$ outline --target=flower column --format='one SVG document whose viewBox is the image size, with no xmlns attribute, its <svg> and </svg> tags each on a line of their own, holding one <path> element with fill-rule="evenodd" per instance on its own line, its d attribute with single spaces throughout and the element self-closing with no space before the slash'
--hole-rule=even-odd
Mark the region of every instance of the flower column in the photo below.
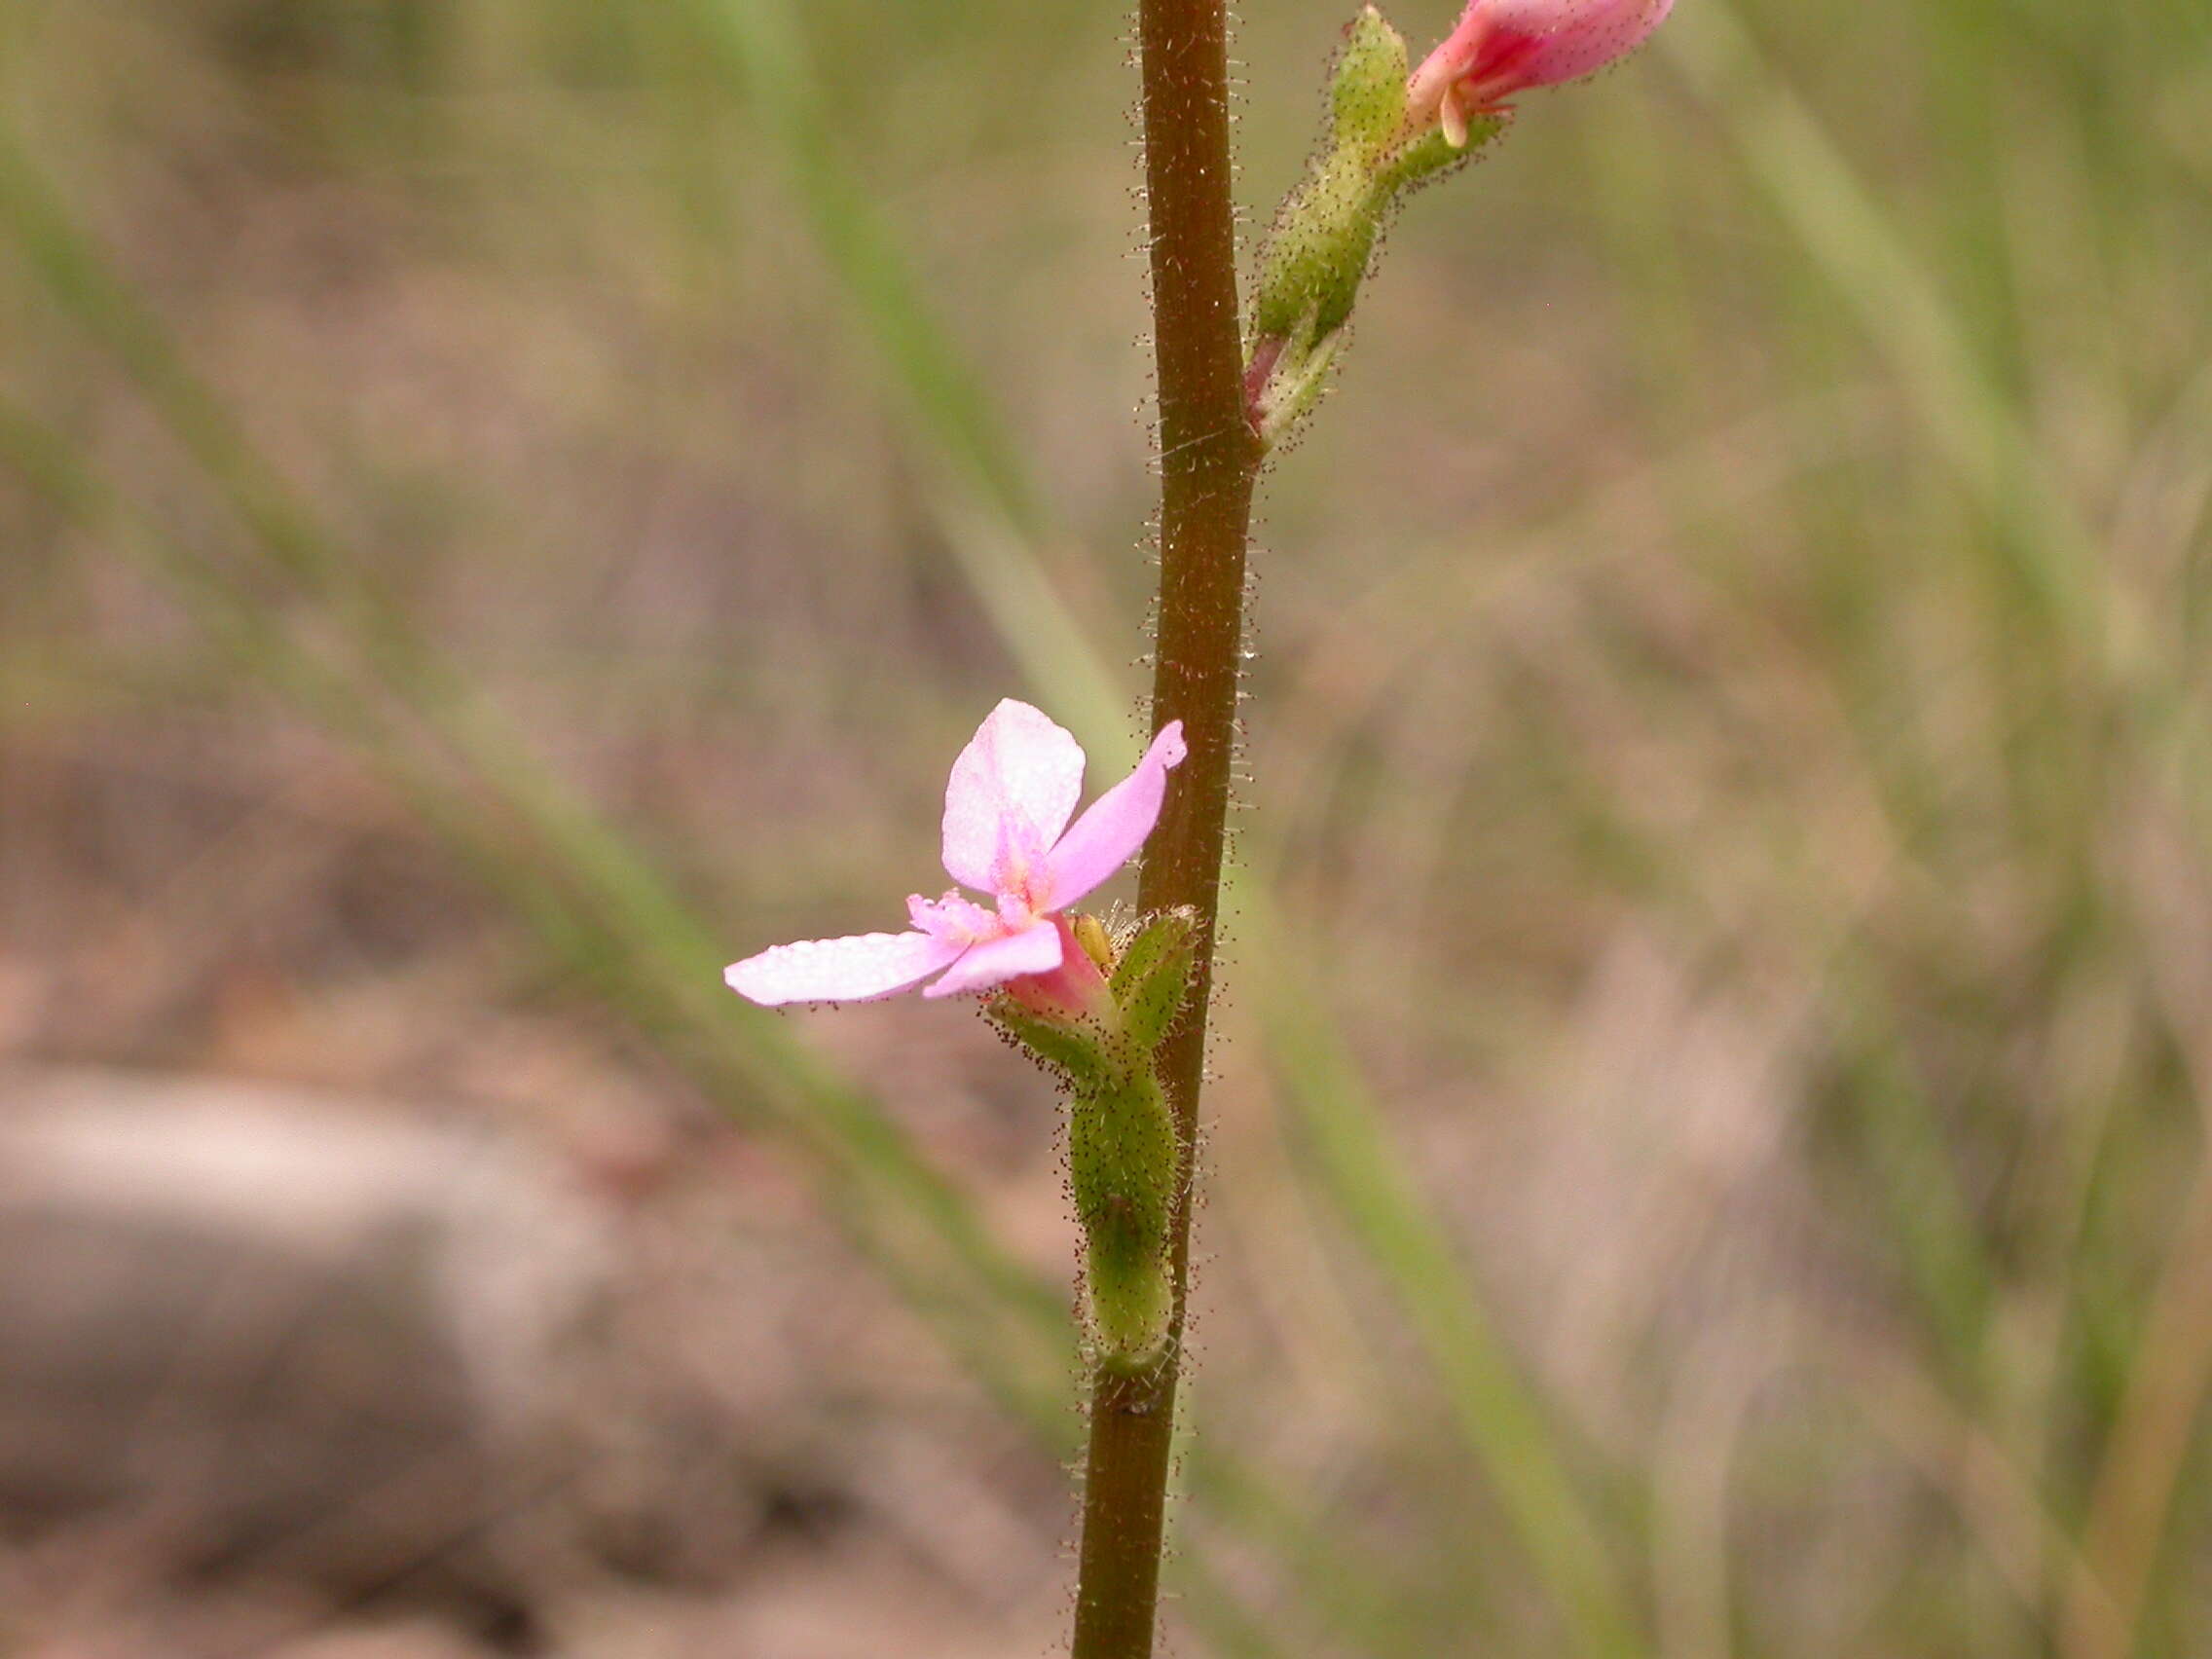
<svg viewBox="0 0 2212 1659">
<path fill-rule="evenodd" d="M 1170 1336 L 1161 1359 L 1133 1371 L 1101 1364 L 1093 1377 L 1073 1659 L 1145 1659 L 1152 1653 L 1164 1501 L 1186 1298 L 1192 1172 L 1242 645 L 1245 544 L 1262 446 L 1245 418 L 1233 209 L 1225 3 L 1221 0 L 1140 0 L 1141 98 L 1161 470 L 1161 559 L 1152 725 L 1181 720 L 1190 757 L 1176 777 L 1143 865 L 1139 907 L 1148 913 L 1188 907 L 1198 926 L 1191 1014 L 1165 1042 L 1158 1069 L 1179 1135 L 1178 1198 L 1170 1226 Z"/>
</svg>

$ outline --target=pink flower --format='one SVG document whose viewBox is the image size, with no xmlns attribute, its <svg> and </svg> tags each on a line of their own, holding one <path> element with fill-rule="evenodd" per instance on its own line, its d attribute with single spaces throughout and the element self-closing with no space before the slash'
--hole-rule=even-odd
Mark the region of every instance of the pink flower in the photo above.
<svg viewBox="0 0 2212 1659">
<path fill-rule="evenodd" d="M 724 974 L 730 987 L 758 1005 L 872 1000 L 902 992 L 938 974 L 923 995 L 942 997 L 1009 984 L 1042 1006 L 1087 1003 L 1105 988 L 1097 968 L 1073 940 L 1059 913 L 1097 888 L 1136 853 L 1158 821 L 1168 772 L 1187 756 L 1179 720 L 1161 729 L 1134 772 L 1068 824 L 1081 792 L 1086 756 L 1073 736 L 1032 706 L 1008 698 L 995 708 L 952 765 L 942 824 L 942 864 L 956 881 L 993 895 L 995 911 L 951 891 L 939 900 L 908 898 L 911 930 L 782 944 L 732 965 Z"/>
<path fill-rule="evenodd" d="M 1438 120 L 1454 147 L 1465 144 L 1470 117 L 1493 114 L 1504 107 L 1504 101 L 1525 90 L 1573 81 L 1596 71 L 1639 47 L 1668 15 L 1673 0 L 1471 0 L 1455 30 L 1415 71 L 1408 84 L 1409 114 L 1416 131 Z"/>
</svg>

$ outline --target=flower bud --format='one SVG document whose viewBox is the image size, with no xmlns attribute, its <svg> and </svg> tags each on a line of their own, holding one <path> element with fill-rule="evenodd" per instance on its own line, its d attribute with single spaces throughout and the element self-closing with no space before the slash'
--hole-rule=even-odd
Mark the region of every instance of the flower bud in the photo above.
<svg viewBox="0 0 2212 1659">
<path fill-rule="evenodd" d="M 1333 71 L 1330 92 L 1334 145 L 1339 148 L 1361 148 L 1377 153 L 1395 141 L 1405 121 L 1409 55 L 1405 41 L 1373 5 L 1365 7 L 1345 30 L 1345 44 Z"/>
<path fill-rule="evenodd" d="M 1369 262 L 1387 202 L 1376 197 L 1375 180 L 1383 150 L 1405 123 L 1404 47 L 1402 40 L 1371 6 L 1353 22 L 1330 82 L 1330 132 L 1303 186 L 1286 201 L 1269 236 L 1253 299 L 1253 325 L 1258 339 L 1285 341 L 1306 327 L 1315 340 L 1331 334 L 1347 317 Z"/>
<path fill-rule="evenodd" d="M 1410 107 L 1407 43 L 1371 4 L 1349 23 L 1328 86 L 1328 121 L 1324 140 L 1303 182 L 1285 201 L 1267 239 L 1253 293 L 1245 384 L 1248 422 L 1265 444 L 1275 443 L 1318 399 L 1383 226 L 1407 188 L 1463 160 L 1464 152 L 1434 137 L 1435 111 L 1419 121 Z"/>
<path fill-rule="evenodd" d="M 1264 245 L 1246 332 L 1244 391 L 1247 422 L 1264 446 L 1273 447 L 1320 397 L 1384 224 L 1410 190 L 1450 170 L 1501 129 L 1509 113 L 1503 101 L 1522 90 L 1582 78 L 1636 48 L 1668 14 L 1673 0 L 1471 0 L 1453 34 L 1405 79 L 1406 43 L 1371 4 L 1352 20 L 1329 82 L 1328 129 L 1305 179 L 1284 201 Z"/>
</svg>

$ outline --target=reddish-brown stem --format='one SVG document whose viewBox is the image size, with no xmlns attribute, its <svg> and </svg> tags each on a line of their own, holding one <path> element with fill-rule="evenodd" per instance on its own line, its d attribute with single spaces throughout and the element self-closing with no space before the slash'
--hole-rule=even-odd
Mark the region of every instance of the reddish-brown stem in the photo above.
<svg viewBox="0 0 2212 1659">
<path fill-rule="evenodd" d="M 1153 1646 L 1165 1493 L 1187 1291 L 1191 1184 L 1241 659 L 1245 545 L 1261 450 L 1244 415 L 1231 176 L 1226 10 L 1223 0 L 1139 0 L 1139 33 L 1161 474 L 1161 576 L 1152 729 L 1181 719 L 1189 748 L 1147 849 L 1138 902 L 1145 910 L 1187 904 L 1199 914 L 1202 940 L 1191 1016 L 1165 1047 L 1159 1064 L 1185 1148 L 1171 1246 L 1175 1312 L 1164 1358 L 1135 1371 L 1101 1365 L 1093 1379 L 1073 1659 L 1149 1659 Z"/>
</svg>

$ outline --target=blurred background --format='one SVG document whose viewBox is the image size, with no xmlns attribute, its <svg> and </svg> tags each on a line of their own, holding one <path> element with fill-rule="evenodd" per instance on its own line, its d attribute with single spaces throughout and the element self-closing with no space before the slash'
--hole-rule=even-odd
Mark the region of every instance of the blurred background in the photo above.
<svg viewBox="0 0 2212 1659">
<path fill-rule="evenodd" d="M 1052 1649 L 1069 1607 L 1072 1249 L 1048 1090 L 966 1011 L 915 1001 L 772 1017 L 721 990 L 721 963 L 779 940 L 898 925 L 904 893 L 937 890 L 935 813 L 950 756 L 1002 694 L 1047 707 L 1117 776 L 1139 736 L 1152 481 L 1126 17 L 1118 0 L 3 0 L 0 56 L 0 1651 L 18 1656 L 1030 1655 Z M 1650 50 L 1588 88 L 1531 98 L 1494 156 L 1410 204 L 1367 297 L 1340 389 L 1265 485 L 1235 893 L 1209 1131 L 1171 1642 L 1179 1655 L 2175 1659 L 2212 1649 L 2212 1490 L 2199 1419 L 2212 1375 L 2212 768 L 2203 638 L 2212 613 L 2212 11 L 2159 0 L 1686 0 Z M 1256 228 L 1302 166 L 1341 6 L 1283 0 L 1242 18 L 1241 195 Z M 1449 0 L 1399 0 L 1417 53 L 1452 23 Z"/>
</svg>

